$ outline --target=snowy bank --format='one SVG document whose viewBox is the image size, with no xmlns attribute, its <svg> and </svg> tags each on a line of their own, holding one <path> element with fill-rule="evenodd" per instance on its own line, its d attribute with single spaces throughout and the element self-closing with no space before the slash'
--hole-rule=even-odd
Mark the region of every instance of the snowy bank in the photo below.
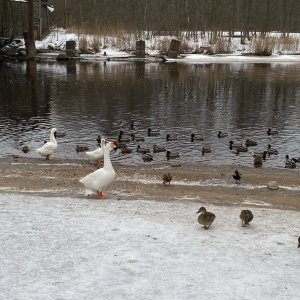
<svg viewBox="0 0 300 300">
<path fill-rule="evenodd" d="M 250 209 L 254 212 L 254 219 L 250 226 L 243 228 L 239 219 L 240 210 L 246 207 L 231 207 L 215 206 L 203 203 L 187 203 L 177 202 L 169 203 L 137 200 L 129 201 L 105 200 L 29 196 L 25 195 L 0 194 L 1 215 L 0 250 L 1 264 L 0 299 L 65 299 L 176 299 L 180 300 L 187 299 L 298 299 L 300 290 L 299 284 L 300 272 L 300 249 L 297 249 L 297 240 L 300 233 L 299 217 L 300 212 L 275 210 L 255 207 Z M 210 230 L 204 230 L 197 222 L 197 210 L 203 205 L 216 214 L 216 219 Z"/>
</svg>

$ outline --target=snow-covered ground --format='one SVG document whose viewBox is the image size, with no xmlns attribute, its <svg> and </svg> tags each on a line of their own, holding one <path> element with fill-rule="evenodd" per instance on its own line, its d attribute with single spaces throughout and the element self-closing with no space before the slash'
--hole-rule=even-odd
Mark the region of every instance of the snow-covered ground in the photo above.
<svg viewBox="0 0 300 300">
<path fill-rule="evenodd" d="M 199 202 L 176 202 L 170 203 L 138 200 L 132 201 L 119 201 L 112 199 L 101 201 L 95 199 L 44 197 L 1 193 L 0 198 L 1 216 L 0 247 L 0 300 L 70 299 L 144 299 L 179 299 L 264 299 L 299 299 L 300 287 L 300 251 L 297 247 L 297 240 L 300 233 L 300 212 L 268 209 L 257 206 L 251 208 L 254 214 L 254 218 L 249 227 L 243 228 L 239 219 L 240 210 L 248 207 L 241 206 L 231 207 L 215 206 Z M 202 205 L 216 214 L 216 219 L 209 231 L 204 229 L 197 223 L 197 211 Z"/>
</svg>

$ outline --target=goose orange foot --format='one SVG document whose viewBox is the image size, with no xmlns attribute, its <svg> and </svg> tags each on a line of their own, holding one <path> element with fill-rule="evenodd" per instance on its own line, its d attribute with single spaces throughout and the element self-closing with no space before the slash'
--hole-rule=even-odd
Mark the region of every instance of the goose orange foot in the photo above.
<svg viewBox="0 0 300 300">
<path fill-rule="evenodd" d="M 100 200 L 105 199 L 108 197 L 105 195 L 103 195 L 102 191 L 97 191 L 97 192 L 98 199 L 102 199 Z"/>
</svg>

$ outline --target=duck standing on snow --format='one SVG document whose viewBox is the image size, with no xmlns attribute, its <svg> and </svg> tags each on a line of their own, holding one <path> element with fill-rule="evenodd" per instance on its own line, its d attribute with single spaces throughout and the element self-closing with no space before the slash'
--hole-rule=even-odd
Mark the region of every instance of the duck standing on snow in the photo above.
<svg viewBox="0 0 300 300">
<path fill-rule="evenodd" d="M 116 176 L 115 172 L 111 163 L 110 156 L 110 151 L 115 148 L 115 146 L 113 142 L 109 142 L 103 147 L 104 155 L 104 163 L 103 168 L 97 170 L 80 179 L 79 181 L 88 189 L 97 192 L 98 199 L 105 199 L 108 197 L 102 193 L 102 190 L 106 187 L 111 183 L 113 182 Z M 102 139 L 101 144 L 106 142 Z"/>
<path fill-rule="evenodd" d="M 205 207 L 201 207 L 197 213 L 197 214 L 200 213 L 200 215 L 198 217 L 198 223 L 205 226 L 202 226 L 206 229 L 210 229 L 209 228 L 214 221 L 215 219 L 215 214 L 206 211 Z"/>
<path fill-rule="evenodd" d="M 97 168 L 100 168 L 102 165 L 102 161 L 104 158 L 104 153 L 103 149 L 105 145 L 104 144 L 104 139 L 102 139 L 101 142 L 101 147 L 93 151 L 87 151 L 86 154 L 92 159 L 96 161 Z"/>
<path fill-rule="evenodd" d="M 50 134 L 50 140 L 49 142 L 45 142 L 43 146 L 37 149 L 37 152 L 42 156 L 46 157 L 46 160 L 50 160 L 50 155 L 54 152 L 57 147 L 57 143 L 55 137 L 56 128 L 52 128 Z"/>
<path fill-rule="evenodd" d="M 246 225 L 250 225 L 249 224 L 253 219 L 253 213 L 249 210 L 242 210 L 240 214 L 240 216 L 239 216 L 242 221 L 242 227 L 246 227 Z"/>
</svg>

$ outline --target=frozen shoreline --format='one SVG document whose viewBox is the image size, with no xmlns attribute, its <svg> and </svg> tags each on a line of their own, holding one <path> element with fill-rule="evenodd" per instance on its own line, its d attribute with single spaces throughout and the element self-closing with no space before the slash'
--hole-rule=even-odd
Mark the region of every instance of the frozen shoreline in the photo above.
<svg viewBox="0 0 300 300">
<path fill-rule="evenodd" d="M 113 199 L 104 201 L 55 197 L 43 197 L 11 194 L 6 196 L 0 193 L 1 217 L 0 247 L 1 267 L 1 299 L 31 299 L 158 299 L 199 299 L 199 295 L 209 299 L 298 299 L 300 289 L 298 282 L 300 274 L 299 249 L 297 249 L 297 240 L 300 231 L 299 222 L 300 212 L 288 211 L 284 212 L 275 209 L 251 208 L 254 214 L 254 221 L 246 228 L 242 227 L 238 216 L 241 208 L 207 205 L 207 209 L 216 214 L 216 219 L 210 230 L 204 230 L 197 222 L 196 212 L 203 203 L 180 203 L 176 201 L 172 203 L 139 200 L 131 201 Z"/>
</svg>

